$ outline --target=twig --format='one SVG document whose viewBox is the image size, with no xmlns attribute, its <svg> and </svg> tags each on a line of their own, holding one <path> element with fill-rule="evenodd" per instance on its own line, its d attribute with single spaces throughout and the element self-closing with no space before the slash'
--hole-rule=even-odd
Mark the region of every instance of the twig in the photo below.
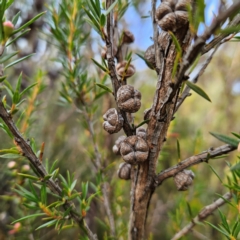
<svg viewBox="0 0 240 240">
<path fill-rule="evenodd" d="M 188 51 L 185 56 L 183 60 L 183 62 L 177 75 L 177 78 L 174 90 L 171 94 L 169 100 L 171 100 L 175 95 L 175 93 L 181 84 L 183 80 L 183 77 L 186 71 L 190 65 L 191 65 L 203 48 L 207 39 L 211 36 L 220 25 L 222 23 L 226 21 L 228 17 L 229 17 L 236 13 L 240 8 L 240 1 L 237 1 L 231 5 L 225 12 L 223 12 L 216 17 L 210 27 L 209 27 L 205 30 L 204 34 L 198 37 L 195 41 L 193 45 Z"/>
<path fill-rule="evenodd" d="M 203 55 L 209 51 L 221 42 L 222 42 L 222 40 L 226 38 L 226 37 L 230 35 L 229 33 L 224 33 L 220 34 L 214 38 L 211 42 L 205 45 L 202 51 L 202 55 Z M 233 20 L 229 23 L 227 27 L 231 27 L 236 26 L 240 24 L 240 14 L 236 15 L 238 16 L 235 16 Z"/>
<path fill-rule="evenodd" d="M 11 115 L 8 113 L 4 106 L 2 102 L 0 100 L 0 116 L 4 122 L 6 124 L 13 135 L 16 143 L 21 149 L 22 151 L 22 155 L 28 159 L 34 168 L 36 173 L 37 173 L 40 178 L 44 179 L 44 177 L 48 175 L 48 174 L 45 168 L 38 157 L 36 155 L 27 141 L 23 138 L 12 119 Z M 83 227 L 83 219 L 76 211 L 74 205 L 71 201 L 66 201 L 64 205 L 63 206 L 65 210 L 71 209 L 69 213 L 72 219 L 77 223 L 79 227 Z M 50 179 L 46 181 L 47 186 L 49 187 L 51 191 L 59 195 L 60 196 L 62 196 L 62 190 L 60 186 L 51 178 Z M 90 232 L 90 228 L 88 232 L 89 234 Z M 86 228 L 86 223 L 85 226 Z"/>
<path fill-rule="evenodd" d="M 108 182 L 104 182 L 101 187 L 101 188 L 103 195 L 104 206 L 109 220 L 110 226 L 111 235 L 114 236 L 116 235 L 115 227 L 115 223 L 112 211 L 110 206 L 108 190 L 107 191 L 108 186 Z M 94 132 L 93 125 L 91 120 L 86 112 L 86 110 L 85 108 L 83 112 L 82 112 L 87 122 L 92 142 L 94 147 L 95 159 L 95 164 L 97 171 L 101 172 L 102 168 L 101 161 L 101 154 L 100 154 L 98 146 L 95 141 L 94 136 Z"/>
<path fill-rule="evenodd" d="M 104 204 L 107 214 L 109 221 L 111 234 L 112 236 L 116 236 L 115 227 L 115 223 L 113 215 L 111 209 L 109 199 L 109 192 L 108 187 L 109 189 L 109 184 L 108 182 L 104 182 L 102 186 L 102 190 L 104 199 Z"/>
<path fill-rule="evenodd" d="M 84 222 L 84 226 L 86 230 L 88 236 L 90 240 L 98 240 L 97 236 L 98 235 L 94 234 L 93 233 L 89 228 L 85 221 Z"/>
<path fill-rule="evenodd" d="M 203 55 L 209 51 L 214 48 L 213 52 L 209 55 L 205 62 L 202 66 L 198 73 L 196 75 L 192 80 L 193 83 L 197 83 L 198 79 L 204 72 L 208 65 L 211 61 L 213 56 L 217 50 L 219 46 L 227 41 L 231 40 L 232 37 L 233 36 L 228 33 L 222 33 L 224 34 L 220 34 L 216 37 L 208 44 L 205 45 L 203 49 L 201 54 Z M 176 113 L 179 108 L 188 96 L 190 96 L 189 92 L 190 90 L 191 89 L 187 86 L 179 99 L 176 107 L 175 112 Z M 231 27 L 236 26 L 240 23 L 240 14 L 238 14 L 228 25 L 227 27 Z"/>
<path fill-rule="evenodd" d="M 158 186 L 162 184 L 162 182 L 168 178 L 175 176 L 176 174 L 189 167 L 193 165 L 200 164 L 198 163 L 204 162 L 208 162 L 209 159 L 226 154 L 234 150 L 236 150 L 236 147 L 228 145 L 223 145 L 221 146 L 216 148 L 212 148 L 197 155 L 192 156 L 182 161 L 178 164 L 163 171 L 158 174 L 155 178 L 155 185 Z"/>
<path fill-rule="evenodd" d="M 201 240 L 208 240 L 210 239 L 201 233 L 197 231 L 192 229 L 191 232 L 194 237 Z"/>
<path fill-rule="evenodd" d="M 88 125 L 88 127 L 90 134 L 91 139 L 93 144 L 95 156 L 95 163 L 94 163 L 98 171 L 102 170 L 101 169 L 101 155 L 99 151 L 98 146 L 96 143 L 95 139 L 94 138 L 94 133 L 93 124 L 90 118 L 89 117 L 87 112 L 85 108 L 84 107 L 84 111 L 82 111 L 82 113 Z"/>
<path fill-rule="evenodd" d="M 192 219 L 191 223 L 190 223 L 182 229 L 176 234 L 174 236 L 171 240 L 175 240 L 179 239 L 185 235 L 190 231 L 191 231 L 194 226 L 199 222 L 201 222 L 207 218 L 210 215 L 218 208 L 227 202 L 223 199 L 229 200 L 232 198 L 232 194 L 229 192 L 225 194 L 220 198 L 215 201 L 211 204 L 206 206 L 200 211 L 196 217 Z"/>
<path fill-rule="evenodd" d="M 199 78 L 204 72 L 207 67 L 211 61 L 213 57 L 213 56 L 217 50 L 219 46 L 220 45 L 217 45 L 212 52 L 205 61 L 202 65 L 200 69 L 193 79 L 192 80 L 193 83 L 197 83 L 197 82 Z M 180 96 L 176 106 L 174 114 L 175 113 L 176 113 L 179 108 L 187 97 L 190 95 L 189 93 L 191 89 L 187 86 L 186 87 L 183 92 L 181 96 Z"/>
</svg>

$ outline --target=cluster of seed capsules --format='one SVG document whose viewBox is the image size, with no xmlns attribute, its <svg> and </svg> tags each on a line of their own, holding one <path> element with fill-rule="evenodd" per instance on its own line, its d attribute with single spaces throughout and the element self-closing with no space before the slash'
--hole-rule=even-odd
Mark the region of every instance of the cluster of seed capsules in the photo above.
<svg viewBox="0 0 240 240">
<path fill-rule="evenodd" d="M 124 162 L 119 165 L 118 174 L 119 178 L 127 180 L 131 179 L 131 165 L 141 164 L 148 159 L 149 149 L 146 139 L 146 130 L 141 127 L 136 129 L 136 135 L 125 137 L 127 136 L 121 136 L 117 139 L 113 148 L 113 152 L 117 155 L 121 155 Z M 113 108 L 109 109 L 103 116 L 104 121 L 103 126 L 104 130 L 111 134 L 119 132 L 123 126 L 124 120 L 119 110 L 129 113 L 135 113 L 141 108 L 141 93 L 132 86 L 130 85 L 123 85 L 117 90 L 116 101 L 118 109 Z M 163 31 L 176 31 L 179 26 L 185 26 L 188 22 L 188 16 L 187 7 L 192 0 L 181 0 L 177 1 L 173 0 L 168 1 L 162 0 L 162 1 L 156 12 L 156 21 Z M 175 176 L 174 180 L 178 190 L 186 190 L 192 182 L 194 175 L 191 170 L 184 170 Z M 116 71 L 119 77 L 127 79 L 126 78 L 132 77 L 135 72 L 135 68 L 132 64 L 127 65 L 127 61 L 122 61 L 116 65 Z M 146 51 L 144 55 L 146 62 L 151 69 L 156 69 L 155 52 L 154 45 L 151 45 Z M 122 43 L 129 44 L 134 41 L 134 37 L 132 33 L 124 30 L 123 35 Z M 113 49 L 113 55 L 116 57 L 121 49 L 117 48 L 114 44 Z M 149 117 L 149 113 L 151 109 L 147 109 L 144 113 L 144 121 Z M 106 59 L 106 47 L 102 52 L 102 57 Z M 121 48 L 124 45 L 120 45 Z"/>
</svg>

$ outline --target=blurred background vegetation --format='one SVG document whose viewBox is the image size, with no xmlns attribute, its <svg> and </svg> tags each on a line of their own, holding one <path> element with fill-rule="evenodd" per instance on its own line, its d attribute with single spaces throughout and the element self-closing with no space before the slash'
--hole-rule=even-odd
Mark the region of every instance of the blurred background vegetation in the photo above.
<svg viewBox="0 0 240 240">
<path fill-rule="evenodd" d="M 7 71 L 8 81 L 15 86 L 19 73 L 23 73 L 22 89 L 35 82 L 39 83 L 31 92 L 24 106 L 25 113 L 18 125 L 21 131 L 30 139 L 35 139 L 36 148 L 40 149 L 41 143 L 45 142 L 44 161 L 53 162 L 58 159 L 57 165 L 62 175 L 66 175 L 68 169 L 78 180 L 76 188 L 81 192 L 81 182 L 91 181 L 96 184 L 96 172 L 93 165 L 93 149 L 89 131 L 85 126 L 82 115 L 77 111 L 75 105 L 67 102 L 60 98 L 59 92 L 67 82 L 66 78 L 69 74 L 63 64 L 65 56 L 60 43 L 51 33 L 52 9 L 59 13 L 59 1 L 35 0 L 36 1 L 19 0 L 14 3 L 7 13 L 6 19 L 10 19 L 21 9 L 21 16 L 17 25 L 21 25 L 42 11 L 48 11 L 43 17 L 30 26 L 31 31 L 19 39 L 10 51 L 20 49 L 17 57 L 21 57 L 31 53 L 36 53 L 33 57 L 19 64 Z M 159 158 L 158 171 L 174 165 L 178 163 L 177 144 L 177 138 L 180 143 L 181 153 L 181 160 L 215 146 L 222 144 L 210 135 L 208 131 L 219 132 L 228 135 L 233 131 L 239 133 L 240 72 L 239 63 L 240 49 L 237 42 L 229 42 L 222 46 L 201 78 L 199 84 L 210 96 L 212 103 L 206 101 L 194 93 L 186 101 L 176 115 L 176 119 L 172 121 L 166 144 Z M 178 192 L 172 179 L 168 180 L 154 193 L 149 212 L 148 227 L 149 239 L 169 239 L 184 226 L 206 205 L 210 204 L 218 197 L 215 193 L 224 194 L 227 190 L 212 171 L 209 165 L 213 167 L 224 182 L 230 173 L 226 161 L 234 164 L 237 158 L 235 152 L 222 159 L 214 160 L 192 167 L 195 174 L 194 185 L 186 192 Z M 11 222 L 31 212 L 22 205 L 24 200 L 12 191 L 16 184 L 25 185 L 26 181 L 16 174 L 19 172 L 29 172 L 28 161 L 23 159 L 2 159 L 0 161 L 0 239 L 75 239 L 79 237 L 78 229 L 67 229 L 58 234 L 56 230 L 50 227 L 34 231 L 42 223 L 40 218 L 26 220 L 20 225 L 11 225 Z M 129 215 L 130 189 L 130 182 L 118 179 L 117 173 L 118 165 L 122 162 L 121 158 L 114 155 L 111 150 L 115 141 L 121 134 L 110 135 L 102 129 L 102 116 L 109 107 L 114 107 L 114 102 L 110 94 L 105 94 L 94 102 L 97 109 L 93 115 L 93 121 L 96 141 L 99 147 L 102 158 L 106 180 L 110 183 L 110 200 L 116 222 L 119 239 L 127 239 L 127 226 Z M 131 47 L 131 51 L 138 53 L 145 50 L 151 43 L 150 37 L 152 33 L 149 19 L 140 17 L 149 15 L 150 5 L 149 1 L 135 0 L 120 23 L 120 29 L 130 29 L 137 28 L 134 32 L 136 41 Z M 105 76 L 92 62 L 91 57 L 99 60 L 103 43 L 90 28 L 88 24 L 82 20 L 79 36 L 88 34 L 87 42 L 83 40 L 79 49 L 81 70 L 86 69 L 90 83 L 101 82 Z M 131 84 L 142 92 L 142 106 L 140 110 L 135 116 L 135 122 L 140 123 L 145 109 L 150 107 L 155 90 L 156 78 L 155 72 L 147 68 L 138 57 L 134 55 L 134 63 L 138 71 L 130 80 Z M 102 196 L 98 196 L 93 201 L 87 215 L 87 220 L 91 229 L 99 235 L 99 239 L 107 239 L 108 225 L 108 220 L 105 213 Z M 182 239 L 200 239 L 198 234 L 203 233 L 209 239 L 226 239 L 208 225 L 201 224 L 195 227 L 195 231 Z M 12 143 L 5 132 L 0 131 L 0 142 L 1 148 L 8 148 Z M 222 210 L 230 220 L 234 217 L 229 206 L 223 206 Z M 215 214 L 207 220 L 215 225 L 219 222 L 219 214 Z M 85 102 L 92 98 L 91 94 L 86 94 Z M 81 8 L 77 10 L 84 16 Z M 212 3 L 217 5 L 217 1 L 209 1 Z M 110 88 L 110 79 L 106 80 Z M 205 55 L 200 61 L 204 61 Z"/>
</svg>

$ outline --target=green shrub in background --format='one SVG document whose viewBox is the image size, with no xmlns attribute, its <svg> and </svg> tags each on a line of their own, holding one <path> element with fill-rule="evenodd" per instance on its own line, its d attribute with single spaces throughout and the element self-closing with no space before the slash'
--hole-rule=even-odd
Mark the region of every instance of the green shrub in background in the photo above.
<svg viewBox="0 0 240 240">
<path fill-rule="evenodd" d="M 104 2 L 79 0 L 55 2 L 36 1 L 32 3 L 2 0 L 0 7 L 0 67 L 1 97 L 0 110 L 1 124 L 0 176 L 1 182 L 0 239 L 108 239 L 237 239 L 240 231 L 239 216 L 239 184 L 240 172 L 237 155 L 226 155 L 239 147 L 237 100 L 231 93 L 232 83 L 239 75 L 237 66 L 223 49 L 219 50 L 220 45 L 231 40 L 238 42 L 240 17 L 237 11 L 240 7 L 238 1 L 230 6 L 221 12 L 203 34 L 198 36 L 197 31 L 204 18 L 205 1 L 165 1 L 160 4 L 153 0 L 152 4 L 141 1 L 108 0 Z M 126 29 L 132 25 L 125 16 L 127 9 L 134 8 L 140 15 L 143 5 L 148 7 L 153 28 L 153 45 L 143 54 L 138 50 L 134 55 L 130 43 L 141 36 L 135 36 Z M 133 60 L 141 58 L 151 68 L 136 71 Z M 114 146 L 114 152 L 123 156 L 116 156 L 111 150 L 117 139 L 116 133 L 123 128 L 125 139 Z M 210 133 L 225 144 L 211 148 L 215 143 L 207 132 L 215 130 L 224 134 Z M 196 83 L 204 71 L 203 84 L 200 88 Z M 190 90 L 196 94 L 182 107 L 182 103 L 190 96 Z M 142 107 L 149 110 L 136 113 L 140 106 L 140 98 Z M 221 52 L 208 66 L 217 50 Z M 142 94 L 142 100 L 138 91 L 129 85 L 136 86 Z M 205 100 L 212 101 L 212 108 Z M 229 65 L 233 73 L 226 70 Z M 226 82 L 216 80 L 226 78 Z M 217 209 L 224 204 L 223 210 Z M 174 178 L 172 182 L 164 180 Z M 205 219 L 214 213 L 214 217 Z M 235 131 L 230 135 L 227 131 Z"/>
</svg>

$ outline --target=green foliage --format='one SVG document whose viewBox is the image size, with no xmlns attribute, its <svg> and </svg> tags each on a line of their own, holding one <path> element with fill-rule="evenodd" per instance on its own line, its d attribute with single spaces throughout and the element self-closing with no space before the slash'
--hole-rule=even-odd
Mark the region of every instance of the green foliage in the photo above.
<svg viewBox="0 0 240 240">
<path fill-rule="evenodd" d="M 218 209 L 219 214 L 221 221 L 221 223 L 217 225 L 217 226 L 207 221 L 204 221 L 210 226 L 218 231 L 229 240 L 234 240 L 238 239 L 240 232 L 240 221 L 239 214 L 240 194 L 239 182 L 240 178 L 240 171 L 237 166 L 240 164 L 238 162 L 236 165 L 231 167 L 230 170 L 231 170 L 232 178 L 228 177 L 228 184 L 224 184 L 231 192 L 233 196 L 234 201 L 233 203 L 227 200 L 220 196 L 228 205 L 233 207 L 235 215 L 234 219 L 236 219 L 231 222 L 228 221 L 227 217 L 223 212 Z"/>
<path fill-rule="evenodd" d="M 140 9 L 141 1 L 116 0 L 107 10 L 101 1 L 63 0 L 58 5 L 54 2 L 48 6 L 49 12 L 33 13 L 35 8 L 30 9 L 33 17 L 26 20 L 20 11 L 15 11 L 11 18 L 14 25 L 21 24 L 6 41 L 1 42 L 4 46 L 4 51 L 0 56 L 0 64 L 4 64 L 4 75 L 0 77 L 1 89 L 3 93 L 2 101 L 22 135 L 45 167 L 47 174 L 42 178 L 32 165 L 32 170 L 23 169 L 28 164 L 7 125 L 1 120 L 0 125 L 2 142 L 0 153 L 0 178 L 4 191 L 0 193 L 3 215 L 7 212 L 11 224 L 22 222 L 21 228 L 14 235 L 21 240 L 30 234 L 35 238 L 46 238 L 47 234 L 54 234 L 53 227 L 58 233 L 55 238 L 75 238 L 80 232 L 71 218 L 71 212 L 75 206 L 74 212 L 84 223 L 84 218 L 88 218 L 91 227 L 96 229 L 99 239 L 112 239 L 108 219 L 103 209 L 105 196 L 101 192 L 103 184 L 108 183 L 110 192 L 109 196 L 116 227 L 116 239 L 126 239 L 129 214 L 129 183 L 116 178 L 116 168 L 119 159 L 112 155 L 110 149 L 114 143 L 114 137 L 103 134 L 100 128 L 102 123 L 101 116 L 106 107 L 112 107 L 110 82 L 108 77 L 109 71 L 106 60 L 94 60 L 96 52 L 89 24 L 105 39 L 105 26 L 109 12 L 113 10 L 119 22 L 131 4 Z M 192 167 L 197 174 L 197 180 L 188 193 L 177 193 L 171 180 L 161 185 L 161 203 L 156 193 L 153 197 L 152 206 L 149 211 L 155 214 L 147 221 L 151 221 L 149 239 L 169 239 L 174 232 L 178 231 L 194 217 L 204 204 L 209 204 L 209 197 L 219 186 L 215 176 L 206 183 L 206 166 Z M 159 171 L 176 164 L 178 160 L 200 152 L 210 144 L 210 140 L 200 138 L 195 132 L 199 126 L 190 122 L 193 117 L 200 118 L 200 114 L 188 112 L 183 123 L 178 117 L 171 124 L 166 144 L 160 158 Z M 239 227 L 235 213 L 239 204 L 239 163 L 230 167 L 232 173 L 227 182 L 221 177 L 223 169 L 219 162 L 212 162 L 210 167 L 224 185 L 233 193 L 233 201 L 225 200 L 234 211 L 219 211 L 220 226 L 212 225 L 224 235 L 238 237 Z M 41 71 L 35 70 L 36 61 L 30 57 L 34 54 L 21 55 L 17 44 L 19 39 L 26 37 L 31 44 L 31 32 L 29 28 L 34 28 L 35 20 L 44 18 L 45 23 L 44 34 L 49 29 L 48 34 L 40 37 L 48 41 L 44 55 L 36 56 Z M 152 99 L 152 94 L 156 89 L 152 87 L 151 74 L 141 71 L 146 78 L 143 82 L 138 74 L 138 83 L 147 99 L 142 108 L 147 108 Z M 192 28 L 195 33 L 200 23 L 204 21 L 204 1 L 198 1 L 196 18 L 192 11 Z M 0 37 L 5 40 L 2 24 L 6 16 L 11 16 L 11 11 L 6 14 L 5 10 L 14 2 L 2 0 L 0 6 Z M 177 73 L 177 66 L 181 63 L 182 51 L 175 36 L 171 34 L 178 56 L 175 62 L 173 76 Z M 238 140 L 214 134 L 220 140 L 236 147 L 240 137 L 239 133 L 232 133 Z M 48 188 L 49 181 L 55 181 L 63 191 L 58 195 Z M 200 87 L 187 85 L 201 96 L 210 101 L 208 96 Z M 123 56 L 127 60 L 126 71 L 132 60 L 132 51 Z M 25 63 L 33 74 L 28 75 L 24 72 L 17 71 L 19 67 L 24 70 Z M 49 77 L 51 66 L 58 73 L 56 79 Z M 79 240 L 87 239 L 83 228 Z M 150 120 L 141 121 L 135 129 L 147 123 Z M 162 224 L 167 227 L 163 231 L 159 231 L 158 226 Z M 46 142 L 46 149 L 41 148 L 41 141 Z M 96 158 L 100 159 L 101 167 L 97 167 Z M 204 232 L 204 226 L 199 224 L 197 228 Z M 9 194 L 11 188 L 15 188 L 15 194 Z M 54 62 L 48 63 L 49 53 Z M 227 160 L 231 160 L 231 156 L 223 155 Z M 70 207 L 64 207 L 71 201 Z M 191 101 L 190 106 L 197 106 Z M 15 207 L 8 211 L 10 205 Z M 143 56 L 138 55 L 147 63 Z M 196 66 L 197 60 L 192 68 Z"/>
</svg>

